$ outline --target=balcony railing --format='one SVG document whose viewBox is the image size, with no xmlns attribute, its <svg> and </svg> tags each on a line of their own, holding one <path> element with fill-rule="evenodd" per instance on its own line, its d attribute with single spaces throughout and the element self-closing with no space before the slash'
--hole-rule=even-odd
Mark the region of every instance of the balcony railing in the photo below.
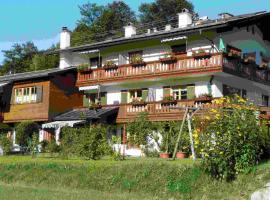
<svg viewBox="0 0 270 200">
<path fill-rule="evenodd" d="M 255 64 L 257 63 L 246 63 L 240 58 L 228 58 L 224 57 L 223 66 L 223 68 L 225 72 L 233 74 L 250 80 L 270 85 L 270 78 L 269 71 L 267 68 L 263 69 L 259 69 L 259 67 Z"/>
<path fill-rule="evenodd" d="M 179 100 L 173 103 L 165 103 L 161 101 L 159 102 L 147 102 L 147 103 L 143 105 L 121 104 L 119 107 L 119 111 L 117 119 L 117 122 L 121 123 L 122 122 L 127 122 L 133 119 L 135 119 L 138 114 L 142 112 L 147 112 L 148 114 L 149 120 L 154 121 L 161 121 L 180 120 L 183 118 L 184 110 L 187 107 L 191 107 L 212 108 L 216 108 L 220 106 L 212 103 L 211 104 L 207 104 L 195 99 L 193 100 Z M 197 114 L 202 114 L 203 111 L 201 111 Z M 179 109 L 174 109 L 174 108 L 178 108 Z"/>
<path fill-rule="evenodd" d="M 133 79 L 149 78 L 154 77 L 164 76 L 164 77 L 176 75 L 177 76 L 182 74 L 193 73 L 200 73 L 212 71 L 221 71 L 223 56 L 221 53 L 208 55 L 197 57 L 183 56 L 177 57 L 176 62 L 166 62 L 158 61 L 148 62 L 143 64 L 134 66 L 130 64 L 126 65 L 122 65 L 115 69 L 108 69 L 100 68 L 82 72 L 78 72 L 78 84 L 94 84 L 106 82 L 110 82 Z"/>
</svg>

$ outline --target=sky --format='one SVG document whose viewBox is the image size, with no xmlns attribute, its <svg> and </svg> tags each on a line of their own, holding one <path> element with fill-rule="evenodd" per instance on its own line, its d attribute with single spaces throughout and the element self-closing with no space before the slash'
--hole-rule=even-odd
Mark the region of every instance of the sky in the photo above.
<svg viewBox="0 0 270 200">
<path fill-rule="evenodd" d="M 3 55 L 1 51 L 4 50 L 10 49 L 13 44 L 28 41 L 33 41 L 39 49 L 45 49 L 58 42 L 59 42 L 59 34 L 62 26 L 66 26 L 71 30 L 76 26 L 76 22 L 80 17 L 78 5 L 81 5 L 87 2 L 106 5 L 105 4 L 112 2 L 112 0 L 0 0 L 0 60 L 0 64 L 3 60 Z M 212 19 L 217 18 L 217 14 L 223 12 L 228 12 L 235 15 L 266 10 L 266 11 L 270 11 L 270 0 L 189 0 L 194 4 L 195 10 L 201 16 L 207 16 Z M 146 3 L 153 2 L 153 0 L 124 0 L 132 9 L 138 12 L 138 8 L 141 3 Z"/>
</svg>

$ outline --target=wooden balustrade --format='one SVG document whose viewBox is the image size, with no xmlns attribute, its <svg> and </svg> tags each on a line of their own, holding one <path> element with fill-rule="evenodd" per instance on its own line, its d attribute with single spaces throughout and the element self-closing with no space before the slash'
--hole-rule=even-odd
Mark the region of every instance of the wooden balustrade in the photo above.
<svg viewBox="0 0 270 200">
<path fill-rule="evenodd" d="M 139 66 L 126 65 L 120 66 L 115 69 L 103 69 L 105 68 L 94 69 L 88 72 L 78 72 L 78 84 L 86 82 L 87 84 L 91 84 L 91 83 L 95 84 L 99 82 L 111 82 L 119 80 L 135 79 L 144 78 L 151 76 L 156 77 L 158 76 L 179 75 L 179 73 L 188 73 L 188 72 L 192 73 L 196 72 L 196 71 L 200 73 L 219 68 L 221 69 L 223 60 L 223 54 L 213 54 L 209 57 L 203 57 L 197 58 L 185 56 L 186 57 L 178 57 L 176 62 L 172 63 L 166 63 L 159 61 L 148 62 Z"/>
<path fill-rule="evenodd" d="M 137 115 L 141 112 L 147 112 L 148 116 L 151 121 L 162 121 L 177 120 L 181 120 L 183 116 L 185 107 L 200 107 L 204 109 L 209 108 L 216 108 L 219 106 L 213 103 L 209 104 L 198 102 L 195 100 L 179 100 L 179 101 L 171 103 L 157 102 L 148 102 L 144 105 L 143 105 L 121 104 L 119 107 L 119 111 L 117 119 L 117 123 L 118 121 L 120 123 L 129 121 L 135 119 Z M 198 114 L 202 114 L 205 110 L 201 110 Z"/>
</svg>

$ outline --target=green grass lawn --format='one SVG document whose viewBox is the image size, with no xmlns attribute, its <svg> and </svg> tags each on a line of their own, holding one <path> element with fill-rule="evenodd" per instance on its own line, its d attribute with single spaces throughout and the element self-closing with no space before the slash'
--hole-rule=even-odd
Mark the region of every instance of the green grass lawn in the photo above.
<svg viewBox="0 0 270 200">
<path fill-rule="evenodd" d="M 195 163 L 189 159 L 174 161 L 155 159 L 128 159 L 124 161 L 115 161 L 109 158 L 96 161 L 91 160 L 87 161 L 78 159 L 63 160 L 58 158 L 49 158 L 41 157 L 33 159 L 28 156 L 10 156 L 6 157 L 0 157 L 0 200 L 7 200 L 17 198 L 21 200 L 28 199 L 94 199 L 163 199 L 245 199 L 249 199 L 251 193 L 260 188 L 266 183 L 270 181 L 270 161 L 259 166 L 251 173 L 247 175 L 240 175 L 237 180 L 231 183 L 214 180 L 202 171 L 199 166 L 199 160 Z"/>
</svg>

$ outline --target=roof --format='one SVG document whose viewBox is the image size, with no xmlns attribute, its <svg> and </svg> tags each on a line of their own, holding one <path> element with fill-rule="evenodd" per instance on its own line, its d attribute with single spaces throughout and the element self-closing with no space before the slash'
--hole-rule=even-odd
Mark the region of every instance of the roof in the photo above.
<svg viewBox="0 0 270 200">
<path fill-rule="evenodd" d="M 118 112 L 118 107 L 111 107 L 109 108 L 103 108 L 95 110 L 85 109 L 76 109 L 66 112 L 55 117 L 54 118 L 53 120 L 58 121 L 63 121 L 82 120 L 86 120 L 99 119 L 115 113 Z"/>
<path fill-rule="evenodd" d="M 74 70 L 77 68 L 73 67 L 67 67 L 69 68 L 62 69 L 56 68 L 44 70 L 36 71 L 27 72 L 23 73 L 14 74 L 2 76 L 0 76 L 0 83 L 3 82 L 9 82 L 25 80 L 30 79 L 38 78 L 47 77 L 54 74 L 58 74 L 72 70 Z"/>
<path fill-rule="evenodd" d="M 56 52 L 75 51 L 90 50 L 98 48 L 102 48 L 126 43 L 140 41 L 148 39 L 153 39 L 157 38 L 158 39 L 163 37 L 174 36 L 179 36 L 179 34 L 188 34 L 193 33 L 200 30 L 209 30 L 218 28 L 227 27 L 235 23 L 239 23 L 245 21 L 249 21 L 249 23 L 252 19 L 256 19 L 260 17 L 270 16 L 270 12 L 262 11 L 263 12 L 258 12 L 254 13 L 235 16 L 229 17 L 229 18 L 213 20 L 206 21 L 205 23 L 201 24 L 196 24 L 198 25 L 193 24 L 185 28 L 175 28 L 169 31 L 160 31 L 149 34 L 145 33 L 140 35 L 135 35 L 129 38 L 122 37 L 120 38 L 112 39 L 94 43 L 90 44 L 82 45 L 74 47 L 70 47 L 65 49 L 60 49 L 53 52 Z"/>
</svg>

